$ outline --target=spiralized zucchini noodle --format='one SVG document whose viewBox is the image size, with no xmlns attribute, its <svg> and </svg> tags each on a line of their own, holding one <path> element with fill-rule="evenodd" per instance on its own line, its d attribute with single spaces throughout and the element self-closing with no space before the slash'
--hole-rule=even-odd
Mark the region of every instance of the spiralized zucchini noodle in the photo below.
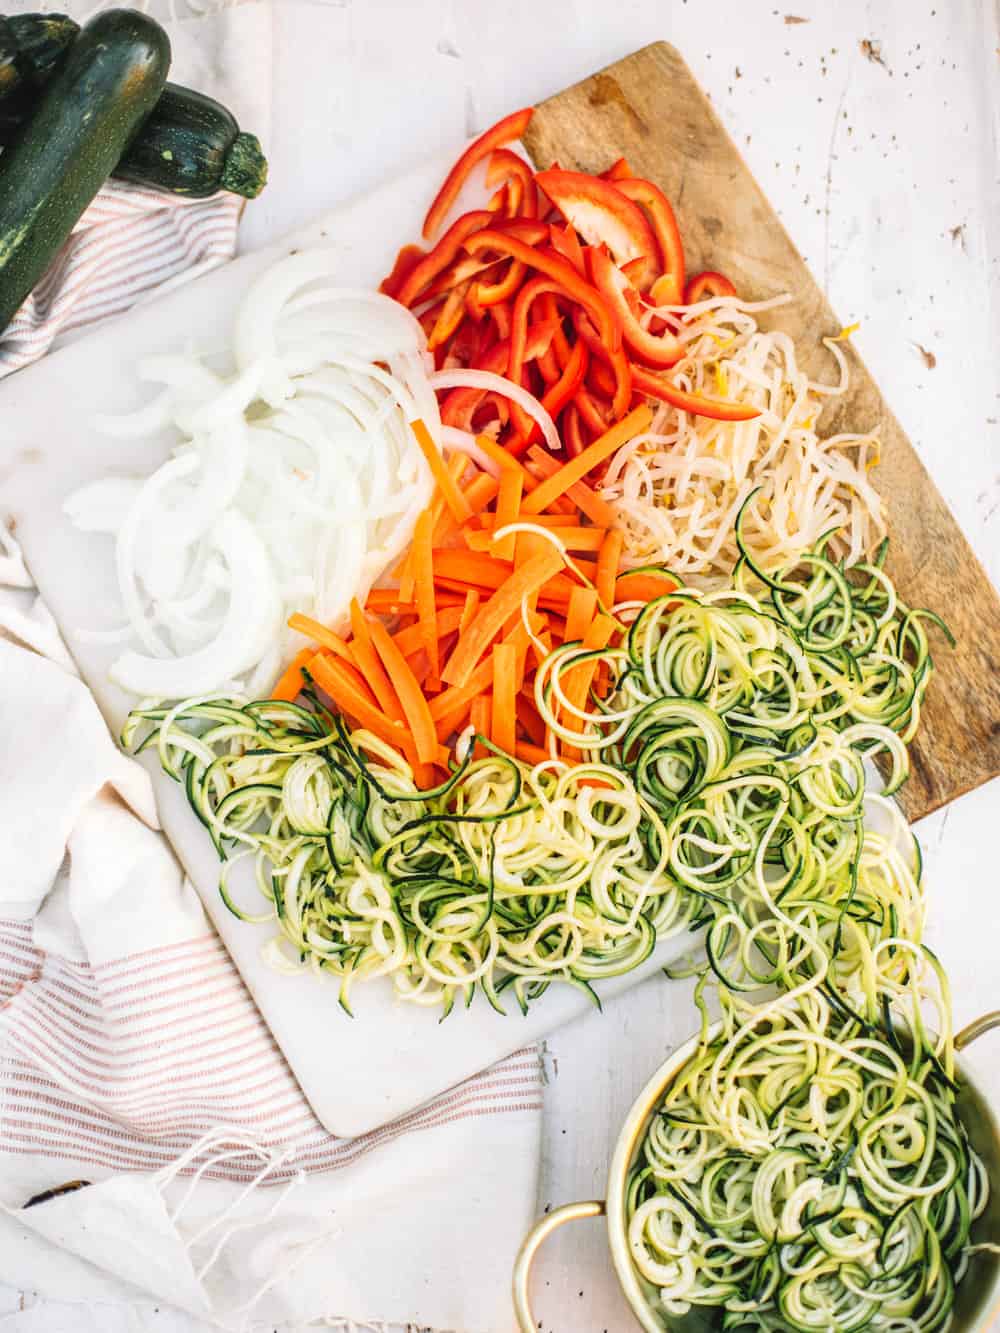
<svg viewBox="0 0 1000 1333">
<path fill-rule="evenodd" d="M 680 310 L 658 310 L 686 344 L 686 356 L 671 369 L 670 380 L 679 388 L 754 406 L 761 412 L 752 420 L 734 423 L 686 413 L 661 405 L 648 432 L 628 442 L 611 461 L 604 482 L 604 497 L 615 504 L 624 530 L 626 557 L 634 564 L 661 563 L 682 576 L 729 574 L 739 558 L 734 524 L 750 493 L 759 489 L 761 499 L 744 524 L 745 541 L 765 569 L 789 564 L 830 529 L 839 529 L 833 550 L 852 564 L 871 554 L 885 532 L 884 507 L 868 476 L 879 459 L 879 433 L 820 435 L 819 419 L 825 403 L 845 393 L 850 379 L 847 358 L 838 339 L 823 339 L 840 373 L 836 383 L 813 381 L 798 363 L 793 339 L 785 332 L 760 328 L 756 316 L 787 303 L 787 296 L 753 304 L 723 296 Z"/>
<path fill-rule="evenodd" d="M 156 745 L 163 769 L 179 781 L 224 861 L 220 887 L 226 905 L 243 920 L 275 922 L 278 932 L 266 948 L 270 963 L 287 971 L 305 968 L 340 978 L 340 1004 L 349 1011 L 353 982 L 389 975 L 400 999 L 450 1012 L 458 998 L 470 1004 L 477 986 L 500 1013 L 508 987 L 522 1012 L 556 980 L 574 985 L 596 999 L 591 982 L 631 970 L 647 959 L 657 941 L 688 927 L 697 904 L 667 873 L 662 822 L 624 774 L 604 764 L 526 766 L 500 753 L 467 759 L 439 789 L 419 791 L 405 761 L 390 747 L 363 730 L 351 733 L 312 696 L 312 706 L 219 697 L 133 711 L 121 739 L 128 750 Z M 231 868 L 244 857 L 252 859 L 263 905 L 242 904 L 231 886 Z"/>
</svg>

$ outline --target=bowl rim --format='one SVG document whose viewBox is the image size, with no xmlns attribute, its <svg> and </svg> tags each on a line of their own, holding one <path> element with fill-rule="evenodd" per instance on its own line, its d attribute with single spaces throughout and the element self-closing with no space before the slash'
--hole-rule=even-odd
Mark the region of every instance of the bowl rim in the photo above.
<svg viewBox="0 0 1000 1333">
<path fill-rule="evenodd" d="M 723 1024 L 720 1018 L 695 1033 L 672 1052 L 648 1080 L 632 1104 L 620 1131 L 609 1166 L 606 1194 L 606 1221 L 609 1247 L 619 1284 L 634 1315 L 645 1333 L 664 1333 L 665 1327 L 662 1317 L 655 1312 L 640 1284 L 638 1274 L 630 1256 L 625 1219 L 626 1188 L 630 1164 L 653 1109 L 676 1076 L 705 1040 L 711 1041 L 721 1032 Z M 956 1066 L 969 1088 L 989 1109 L 990 1101 L 979 1089 L 976 1080 L 964 1062 L 958 1058 L 958 1050 L 979 1036 L 979 1022 L 964 1030 L 956 1042 Z M 1000 1315 L 1000 1265 L 998 1265 L 988 1303 L 975 1328 L 985 1331 Z M 1000 1141 L 1000 1135 L 994 1119 L 994 1131 Z"/>
</svg>

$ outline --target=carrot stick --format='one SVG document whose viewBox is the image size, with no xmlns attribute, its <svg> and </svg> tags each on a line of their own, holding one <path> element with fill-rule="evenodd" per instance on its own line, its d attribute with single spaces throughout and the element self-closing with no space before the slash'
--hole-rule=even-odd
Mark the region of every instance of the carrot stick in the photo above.
<svg viewBox="0 0 1000 1333">
<path fill-rule="evenodd" d="M 339 636 L 327 627 L 305 614 L 296 612 L 291 615 L 287 623 L 290 628 L 308 636 L 316 643 L 326 648 L 351 665 L 356 665 L 356 659 L 349 645 Z"/>
<path fill-rule="evenodd" d="M 350 612 L 352 631 L 351 645 L 362 677 L 371 689 L 384 713 L 393 720 L 402 722 L 406 720 L 404 712 L 391 683 L 373 646 L 368 622 L 356 598 L 351 601 Z"/>
<path fill-rule="evenodd" d="M 478 591 L 470 589 L 466 594 L 465 601 L 459 625 L 459 631 L 462 635 L 471 623 L 479 608 L 481 597 Z"/>
<path fill-rule="evenodd" d="M 370 624 L 371 641 L 391 681 L 412 735 L 418 759 L 422 763 L 429 764 L 435 761 L 438 750 L 437 736 L 427 700 L 407 661 L 381 622 L 373 619 Z"/>
<path fill-rule="evenodd" d="M 522 600 L 536 592 L 564 566 L 560 552 L 552 550 L 532 557 L 510 574 L 502 586 L 497 589 L 458 641 L 442 674 L 444 683 L 459 685 L 467 682 L 477 664 L 507 620 L 519 607 Z"/>
<path fill-rule="evenodd" d="M 480 694 L 472 702 L 470 713 L 470 723 L 477 734 L 487 738 L 491 738 L 491 731 L 492 713 L 491 698 L 489 694 Z M 482 745 L 477 743 L 473 757 L 479 758 L 484 757 L 486 751 Z"/>
<path fill-rule="evenodd" d="M 490 687 L 492 680 L 492 663 L 488 658 L 475 669 L 465 684 L 448 688 L 431 701 L 429 707 L 432 716 L 436 722 L 463 705 L 468 707 L 474 697 Z"/>
<path fill-rule="evenodd" d="M 551 761 L 552 755 L 545 749 L 535 744 L 518 740 L 515 747 L 516 757 L 526 763 L 533 766 L 539 763 Z"/>
<path fill-rule="evenodd" d="M 310 674 L 341 711 L 381 739 L 395 746 L 408 756 L 414 753 L 412 739 L 402 723 L 385 717 L 377 705 L 367 699 L 352 676 L 357 675 L 337 660 L 318 654 L 309 667 Z"/>
<path fill-rule="evenodd" d="M 523 472 L 505 468 L 501 473 L 495 515 L 495 528 L 501 528 L 518 520 L 523 489 Z M 516 533 L 495 541 L 494 554 L 499 559 L 513 561 L 515 557 Z"/>
<path fill-rule="evenodd" d="M 424 627 L 418 622 L 397 631 L 391 636 L 405 657 L 411 657 L 424 648 Z M 436 612 L 436 622 L 439 642 L 460 628 L 464 608 L 452 606 Z"/>
<path fill-rule="evenodd" d="M 618 576 L 615 586 L 615 601 L 638 601 L 647 602 L 673 591 L 677 587 L 676 580 L 666 573 L 655 574 L 626 571 Z"/>
<path fill-rule="evenodd" d="M 476 442 L 485 454 L 503 470 L 521 471 L 521 464 L 488 434 L 476 435 Z"/>
<path fill-rule="evenodd" d="M 518 696 L 516 706 L 518 723 L 522 728 L 530 741 L 539 746 L 545 745 L 546 725 L 535 707 L 533 700 L 527 693 L 522 691 Z"/>
<path fill-rule="evenodd" d="M 491 555 L 452 548 L 434 548 L 433 556 L 435 580 L 448 579 L 462 583 L 467 588 L 471 586 L 481 588 L 498 589 L 512 575 L 513 567 L 509 562 L 500 561 Z"/>
<path fill-rule="evenodd" d="M 574 483 L 579 482 L 596 466 L 607 459 L 629 440 L 649 427 L 652 417 L 651 409 L 645 404 L 634 409 L 629 414 L 599 437 L 580 454 L 566 463 L 536 489 L 525 501 L 522 507 L 524 514 L 541 512 L 555 499 L 565 493 Z"/>
<path fill-rule="evenodd" d="M 415 576 L 412 545 L 408 550 L 399 571 L 400 585 L 399 591 L 401 599 L 413 603 L 415 594 Z"/>
<path fill-rule="evenodd" d="M 604 610 L 610 610 L 615 600 L 615 582 L 617 578 L 623 544 L 623 535 L 620 529 L 611 529 L 605 535 L 598 552 L 595 581 L 599 600 Z"/>
<path fill-rule="evenodd" d="M 565 629 L 565 642 L 582 641 L 587 630 L 593 621 L 597 606 L 597 594 L 594 590 L 583 585 L 577 585 L 570 594 Z"/>
<path fill-rule="evenodd" d="M 577 708 L 582 709 L 587 699 L 599 663 L 594 659 L 572 668 L 566 672 L 563 682 L 563 691 L 568 701 Z M 583 637 L 583 649 L 602 649 L 608 645 L 617 623 L 610 615 L 597 615 Z M 583 725 L 580 718 L 568 709 L 564 711 L 563 721 L 570 729 L 579 730 Z M 562 742 L 563 755 L 568 759 L 579 760 L 582 756 L 581 751 L 570 743 Z"/>
<path fill-rule="evenodd" d="M 433 518 L 430 510 L 424 510 L 419 517 L 415 526 L 413 545 L 413 562 L 415 581 L 415 597 L 425 650 L 427 654 L 431 678 L 436 682 L 440 668 L 436 601 L 435 597 L 432 540 Z"/>
<path fill-rule="evenodd" d="M 516 685 L 517 651 L 513 643 L 505 642 L 495 646 L 492 656 L 493 695 L 491 740 L 506 753 L 514 754 L 516 731 Z"/>
<path fill-rule="evenodd" d="M 301 668 L 307 665 L 315 654 L 315 648 L 311 646 L 299 650 L 275 684 L 270 695 L 272 699 L 291 702 L 297 697 L 306 682 Z"/>
<path fill-rule="evenodd" d="M 587 515 L 596 525 L 606 529 L 612 527 L 617 517 L 614 509 L 600 497 L 583 481 L 577 481 L 568 488 L 565 496 L 558 496 L 551 502 L 553 506 L 558 506 L 565 500 L 571 501 L 579 511 Z M 527 453 L 532 462 L 544 476 L 545 480 L 531 490 L 532 495 L 544 484 L 561 470 L 560 465 L 551 455 L 537 446 L 532 446 Z"/>
<path fill-rule="evenodd" d="M 413 433 L 434 477 L 436 483 L 448 507 L 456 521 L 461 524 L 471 517 L 471 510 L 455 482 L 423 421 L 418 418 L 410 423 Z"/>
</svg>

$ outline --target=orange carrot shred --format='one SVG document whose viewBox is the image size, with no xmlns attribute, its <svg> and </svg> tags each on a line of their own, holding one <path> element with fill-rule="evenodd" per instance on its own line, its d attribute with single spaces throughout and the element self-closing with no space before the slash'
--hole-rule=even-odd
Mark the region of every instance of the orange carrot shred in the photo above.
<svg viewBox="0 0 1000 1333">
<path fill-rule="evenodd" d="M 595 659 L 570 668 L 565 674 L 563 682 L 563 692 L 570 703 L 580 710 L 584 707 L 599 664 Z M 582 645 L 586 650 L 601 649 L 607 646 L 616 627 L 615 619 L 609 615 L 600 614 L 594 619 L 583 636 Z M 566 726 L 574 730 L 580 730 L 584 725 L 576 714 L 568 709 L 564 713 L 563 721 Z M 562 742 L 562 750 L 565 757 L 572 760 L 580 760 L 582 751 L 568 742 Z"/>
<path fill-rule="evenodd" d="M 545 740 L 546 726 L 535 706 L 532 698 L 523 691 L 518 697 L 516 705 L 518 722 L 530 741 L 539 746 L 543 745 Z"/>
<path fill-rule="evenodd" d="M 316 682 L 329 696 L 340 711 L 383 740 L 397 747 L 409 756 L 413 751 L 412 740 L 403 724 L 385 717 L 376 704 L 365 697 L 356 678 L 357 674 L 341 662 L 318 653 L 308 669 Z"/>
<path fill-rule="evenodd" d="M 435 481 L 453 516 L 460 525 L 470 517 L 472 512 L 447 467 L 442 456 L 423 421 L 418 418 L 410 423 L 415 437 L 434 477 Z"/>
<path fill-rule="evenodd" d="M 516 733 L 516 683 L 517 651 L 514 643 L 504 642 L 495 646 L 492 655 L 492 669 L 493 689 L 491 738 L 496 745 L 506 753 L 514 754 Z"/>
<path fill-rule="evenodd" d="M 490 694 L 480 694 L 473 700 L 470 711 L 470 723 L 477 734 L 491 739 L 492 710 Z M 475 747 L 474 758 L 484 757 L 486 753 L 485 749 L 482 745 L 477 743 Z"/>
<path fill-rule="evenodd" d="M 437 736 L 427 700 L 406 659 L 379 620 L 371 620 L 370 633 L 373 645 L 389 677 L 410 729 L 418 758 L 421 763 L 429 764 L 435 761 L 438 749 Z"/>
<path fill-rule="evenodd" d="M 307 665 L 315 654 L 315 648 L 311 646 L 302 649 L 297 653 L 276 682 L 271 693 L 271 699 L 293 702 L 305 684 L 302 668 Z"/>
<path fill-rule="evenodd" d="M 536 592 L 564 566 L 560 552 L 550 550 L 533 556 L 515 570 L 493 594 L 458 641 L 442 673 L 444 683 L 461 685 L 467 682 L 477 664 L 507 620 L 519 607 L 522 600 Z"/>
<path fill-rule="evenodd" d="M 305 614 L 296 612 L 289 617 L 287 624 L 292 629 L 306 635 L 316 643 L 326 648 L 351 665 L 356 665 L 356 659 L 350 647 L 342 638 L 327 627 Z"/>
<path fill-rule="evenodd" d="M 424 628 L 418 621 L 412 625 L 398 630 L 393 634 L 393 638 L 403 655 L 409 658 L 424 648 Z M 444 608 L 435 613 L 439 641 L 459 629 L 464 608 L 453 606 Z"/>
<path fill-rule="evenodd" d="M 616 520 L 616 511 L 583 481 L 577 481 L 567 488 L 566 495 L 555 497 L 547 507 L 556 510 L 564 503 L 568 503 L 571 512 L 574 506 L 602 528 L 611 528 Z M 532 462 L 545 477 L 532 491 L 532 496 L 544 484 L 561 470 L 560 466 L 550 453 L 536 446 L 530 446 L 528 454 Z M 528 512 L 522 504 L 522 513 Z"/>
<path fill-rule="evenodd" d="M 418 518 L 415 528 L 413 543 L 413 562 L 415 581 L 415 597 L 418 610 L 419 622 L 423 632 L 424 647 L 428 657 L 430 676 L 436 684 L 440 668 L 436 601 L 435 596 L 432 540 L 433 518 L 430 510 L 424 510 Z"/>
<path fill-rule="evenodd" d="M 445 690 L 430 702 L 429 708 L 432 716 L 436 722 L 463 705 L 468 706 L 474 697 L 490 687 L 492 680 L 492 662 L 488 659 L 477 666 L 466 682 L 460 686 L 453 686 Z"/>
<path fill-rule="evenodd" d="M 569 598 L 565 630 L 565 642 L 582 641 L 595 616 L 597 605 L 597 594 L 595 590 L 579 584 L 573 590 Z"/>
<path fill-rule="evenodd" d="M 579 482 L 596 466 L 607 459 L 629 440 L 649 427 L 652 419 L 651 409 L 645 404 L 636 408 L 597 439 L 574 458 L 568 461 L 540 485 L 525 501 L 522 507 L 525 514 L 542 512 L 553 500 L 562 495 L 575 483 Z"/>
<path fill-rule="evenodd" d="M 352 630 L 352 648 L 362 675 L 370 687 L 383 710 L 389 718 L 401 722 L 405 720 L 405 713 L 380 659 L 373 646 L 368 622 L 356 598 L 351 600 L 350 611 Z"/>
<path fill-rule="evenodd" d="M 533 766 L 537 764 L 550 761 L 552 756 L 547 749 L 535 744 L 518 740 L 516 744 L 516 757 L 524 762 Z"/>
<path fill-rule="evenodd" d="M 495 514 L 495 525 L 497 529 L 516 522 L 519 516 L 523 487 L 523 471 L 508 468 L 501 471 Z M 500 559 L 513 561 L 515 557 L 516 534 L 512 533 L 496 541 L 494 545 L 494 554 Z"/>
<path fill-rule="evenodd" d="M 615 585 L 618 573 L 623 545 L 623 535 L 620 529 L 611 529 L 605 535 L 598 552 L 595 581 L 598 597 L 604 610 L 609 611 L 615 602 Z"/>
<path fill-rule="evenodd" d="M 459 624 L 459 632 L 463 635 L 478 611 L 481 599 L 480 594 L 477 590 L 471 589 L 466 593 L 465 602 Z"/>
</svg>

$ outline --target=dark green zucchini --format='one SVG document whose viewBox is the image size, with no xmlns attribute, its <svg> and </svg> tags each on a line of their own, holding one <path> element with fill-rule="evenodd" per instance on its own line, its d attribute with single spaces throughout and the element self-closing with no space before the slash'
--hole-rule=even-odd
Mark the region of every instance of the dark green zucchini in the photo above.
<svg viewBox="0 0 1000 1333">
<path fill-rule="evenodd" d="M 115 168 L 114 176 L 196 198 L 209 197 L 221 188 L 252 199 L 261 192 L 267 180 L 267 163 L 256 136 L 241 132 L 235 119 L 225 107 L 206 95 L 167 83 L 154 110 Z M 0 145 L 11 143 L 43 86 L 53 77 L 80 27 L 71 19 L 61 15 L 28 14 L 0 20 Z"/>
<path fill-rule="evenodd" d="M 151 115 L 118 164 L 113 175 L 123 179 L 154 186 L 191 197 L 204 198 L 221 189 L 252 198 L 259 194 L 267 181 L 267 163 L 256 135 L 241 132 L 233 115 L 217 101 L 198 92 L 167 83 Z"/>
<path fill-rule="evenodd" d="M 0 330 L 5 329 L 117 162 L 160 96 L 170 63 L 170 43 L 164 30 L 146 15 L 134 10 L 108 10 L 97 15 L 82 29 L 60 69 L 49 83 L 31 115 L 0 157 Z"/>
<path fill-rule="evenodd" d="M 0 18 L 0 121 L 18 122 L 23 119 L 39 92 L 54 75 L 79 32 L 79 25 L 66 14 L 25 14 Z"/>
</svg>

